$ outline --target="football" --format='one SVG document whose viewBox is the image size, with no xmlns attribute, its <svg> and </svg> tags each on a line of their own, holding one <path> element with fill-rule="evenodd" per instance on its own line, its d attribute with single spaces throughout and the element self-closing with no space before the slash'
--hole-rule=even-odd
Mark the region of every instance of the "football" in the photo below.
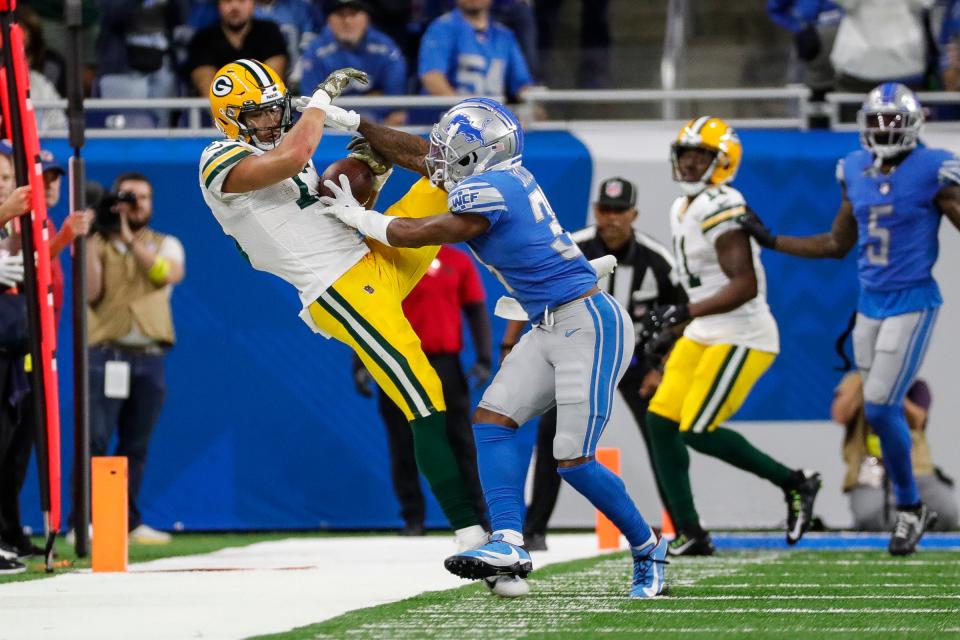
<svg viewBox="0 0 960 640">
<path fill-rule="evenodd" d="M 353 195 L 360 204 L 367 204 L 373 192 L 373 183 L 374 175 L 368 164 L 352 158 L 344 158 L 334 162 L 327 167 L 320 177 L 319 192 L 322 196 L 333 197 L 333 193 L 324 184 L 326 180 L 330 180 L 339 186 L 339 175 L 346 175 L 349 181 Z"/>
</svg>

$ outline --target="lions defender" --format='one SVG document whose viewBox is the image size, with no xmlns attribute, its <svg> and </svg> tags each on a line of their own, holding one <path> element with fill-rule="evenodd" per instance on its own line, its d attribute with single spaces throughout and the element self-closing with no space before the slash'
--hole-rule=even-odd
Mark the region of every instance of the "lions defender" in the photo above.
<svg viewBox="0 0 960 640">
<path fill-rule="evenodd" d="M 921 503 L 911 464 L 911 439 L 903 408 L 904 397 L 922 362 L 942 299 L 931 271 L 938 255 L 938 228 L 944 215 L 960 230 L 960 162 L 952 152 L 917 145 L 923 119 L 920 102 L 908 88 L 898 83 L 886 83 L 871 90 L 857 115 L 863 149 L 852 152 L 837 164 L 837 176 L 842 188 L 842 201 L 830 232 L 807 237 L 773 236 L 753 213 L 743 220 L 762 245 L 793 255 L 811 258 L 843 258 L 856 244 L 858 251 L 858 271 L 861 289 L 853 338 L 856 363 L 864 380 L 865 417 L 880 439 L 884 465 L 892 481 L 897 505 L 897 518 L 888 551 L 893 555 L 910 555 L 935 515 Z"/>
<path fill-rule="evenodd" d="M 509 110 L 494 100 L 471 98 L 451 108 L 432 129 L 428 149 L 424 140 L 364 122 L 359 131 L 385 156 L 424 174 L 448 191 L 448 213 L 418 220 L 398 218 L 363 209 L 349 194 L 349 183 L 342 179 L 343 191 L 328 181 L 337 198 L 326 211 L 381 243 L 402 247 L 416 247 L 465 241 L 519 302 L 536 325 L 512 350 L 484 395 L 473 417 L 479 470 L 493 530 L 489 543 L 446 559 L 446 568 L 460 577 L 520 580 L 532 570 L 531 558 L 522 545 L 523 486 L 527 464 L 517 445 L 517 426 L 557 405 L 558 413 L 554 452 L 562 477 L 608 516 L 626 536 L 633 550 L 634 573 L 631 596 L 641 598 L 657 596 L 662 590 L 666 542 L 653 533 L 628 495 L 622 481 L 595 461 L 595 450 L 611 412 L 615 387 L 632 358 L 633 328 L 624 308 L 596 286 L 597 274 L 561 226 L 533 175 L 521 165 L 523 138 L 519 122 Z"/>
<path fill-rule="evenodd" d="M 814 501 L 821 485 L 820 474 L 786 467 L 749 443 L 740 433 L 721 425 L 739 410 L 757 381 L 774 361 L 779 350 L 778 326 L 767 304 L 765 274 L 759 258 L 760 249 L 741 228 L 736 218 L 745 211 L 745 198 L 730 185 L 741 163 L 742 147 L 736 132 L 722 119 L 706 116 L 689 121 L 680 131 L 671 148 L 674 178 L 682 194 L 671 206 L 670 219 L 676 262 L 690 303 L 652 309 L 644 319 L 646 337 L 661 334 L 652 342 L 661 342 L 676 327 L 690 321 L 667 359 L 663 378 L 648 407 L 647 422 L 654 465 L 678 533 L 669 550 L 671 555 L 710 555 L 715 551 L 709 535 L 701 526 L 690 488 L 688 446 L 766 480 L 782 490 L 787 504 L 786 542 L 794 545 L 809 527 Z"/>
</svg>

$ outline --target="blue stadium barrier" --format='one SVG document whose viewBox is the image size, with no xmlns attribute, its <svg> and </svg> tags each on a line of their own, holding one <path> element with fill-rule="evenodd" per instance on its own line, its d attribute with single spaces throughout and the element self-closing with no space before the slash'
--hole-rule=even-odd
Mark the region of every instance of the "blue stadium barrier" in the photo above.
<svg viewBox="0 0 960 640">
<path fill-rule="evenodd" d="M 161 420 L 154 434 L 141 499 L 145 521 L 157 527 L 193 530 L 353 528 L 387 528 L 401 525 L 391 487 L 386 439 L 374 402 L 357 397 L 351 382 L 349 349 L 313 334 L 296 317 L 300 305 L 293 288 L 272 276 L 251 270 L 204 205 L 197 183 L 197 163 L 204 141 L 154 138 L 150 140 L 91 140 L 84 151 L 89 177 L 109 186 L 116 174 L 133 169 L 146 173 L 155 183 L 155 228 L 177 234 L 187 250 L 187 278 L 174 292 L 173 303 L 178 342 L 167 358 L 168 395 Z M 773 420 L 823 419 L 838 374 L 829 369 L 835 360 L 832 337 L 844 327 L 857 295 L 852 261 L 796 264 L 796 260 L 766 253 L 770 298 L 784 337 L 784 351 L 738 418 Z M 832 176 L 835 160 L 857 145 L 854 135 L 817 132 L 743 131 L 744 144 L 750 149 L 736 184 L 778 232 L 807 233 L 828 228 L 840 195 Z M 576 229 L 584 225 L 593 168 L 586 146 L 569 132 L 536 132 L 527 137 L 525 164 L 538 178 L 565 228 Z M 68 312 L 61 325 L 60 368 L 64 398 L 69 398 L 72 373 Z M 72 435 L 72 403 L 63 401 L 64 494 L 68 509 Z M 32 471 L 22 496 L 26 524 L 40 528 L 35 475 Z M 343 155 L 344 136 L 330 136 L 319 147 L 315 160 L 320 167 Z M 400 170 L 387 186 L 382 202 L 392 202 L 413 182 L 412 174 Z M 484 271 L 490 310 L 503 287 Z M 431 497 L 428 507 L 428 526 L 444 526 L 443 516 Z M 47 145 L 64 161 L 70 153 L 64 141 Z M 494 319 L 494 344 L 498 344 L 505 322 Z M 65 204 L 53 211 L 55 220 L 63 220 Z M 532 443 L 535 431 L 528 425 L 523 434 Z M 473 362 L 469 346 L 463 360 Z"/>
<path fill-rule="evenodd" d="M 890 539 L 890 534 L 858 533 L 807 533 L 796 546 L 787 545 L 782 533 L 757 534 L 747 533 L 722 533 L 712 535 L 716 547 L 722 551 L 741 551 L 801 549 L 831 551 L 870 550 L 886 550 Z M 960 550 L 960 534 L 952 533 L 926 533 L 920 544 L 920 549 Z"/>
</svg>

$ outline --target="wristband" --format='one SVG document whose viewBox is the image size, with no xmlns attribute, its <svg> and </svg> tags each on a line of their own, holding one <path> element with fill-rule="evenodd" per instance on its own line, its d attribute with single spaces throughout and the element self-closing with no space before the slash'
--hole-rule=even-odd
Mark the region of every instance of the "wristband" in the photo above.
<svg viewBox="0 0 960 640">
<path fill-rule="evenodd" d="M 153 264 L 147 273 L 148 279 L 154 284 L 159 285 L 163 285 L 167 283 L 167 278 L 171 268 L 170 262 L 166 259 L 158 255 Z"/>
<path fill-rule="evenodd" d="M 363 235 L 374 239 L 387 246 L 392 246 L 387 239 L 387 229 L 390 223 L 398 217 L 384 215 L 371 211 L 365 211 L 363 215 L 359 216 L 357 228 Z"/>
</svg>

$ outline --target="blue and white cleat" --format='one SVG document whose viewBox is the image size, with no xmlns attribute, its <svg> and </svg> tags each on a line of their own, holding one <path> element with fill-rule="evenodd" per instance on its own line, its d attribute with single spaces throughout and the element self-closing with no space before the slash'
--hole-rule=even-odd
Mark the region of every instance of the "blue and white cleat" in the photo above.
<svg viewBox="0 0 960 640">
<path fill-rule="evenodd" d="M 662 537 L 656 542 L 637 550 L 633 550 L 634 571 L 631 592 L 631 598 L 652 598 L 661 594 L 665 588 L 665 568 L 668 545 L 666 540 Z"/>
<path fill-rule="evenodd" d="M 502 535 L 497 534 L 492 536 L 489 542 L 475 549 L 468 550 L 449 557 L 444 562 L 445 568 L 452 573 L 460 577 L 473 580 L 500 575 L 518 576 L 524 579 L 532 570 L 532 563 L 529 553 L 521 547 L 505 542 Z"/>
</svg>

